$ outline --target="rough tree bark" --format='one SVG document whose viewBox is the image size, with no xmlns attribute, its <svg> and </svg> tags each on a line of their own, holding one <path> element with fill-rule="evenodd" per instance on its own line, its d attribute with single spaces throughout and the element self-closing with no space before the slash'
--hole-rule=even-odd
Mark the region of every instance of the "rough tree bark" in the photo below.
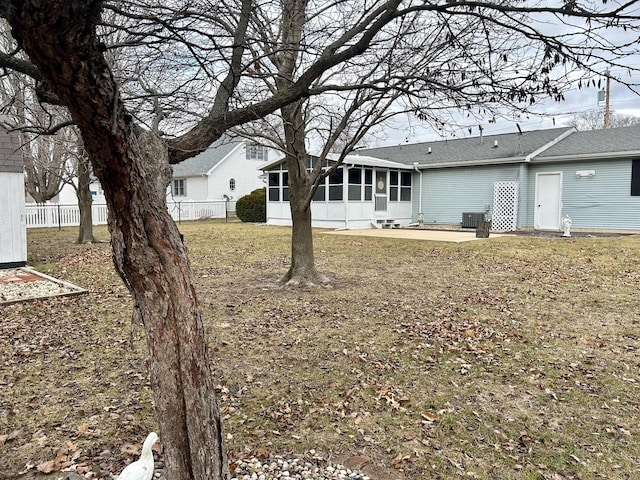
<svg viewBox="0 0 640 480">
<path fill-rule="evenodd" d="M 136 128 L 121 99 L 118 86 L 104 58 L 96 28 L 103 4 L 101 0 L 4 0 L 0 2 L 1 15 L 9 21 L 15 39 L 34 65 L 13 54 L 0 52 L 0 61 L 5 67 L 18 70 L 39 80 L 38 91 L 50 101 L 66 106 L 81 132 L 96 176 L 101 181 L 110 212 L 109 224 L 116 268 L 131 291 L 137 312 L 145 326 L 150 356 L 150 371 L 158 423 L 166 453 L 166 477 L 172 480 L 201 479 L 216 480 L 229 478 L 223 442 L 223 432 L 215 397 L 200 310 L 193 285 L 189 262 L 175 225 L 166 209 L 165 188 L 170 177 L 168 163 L 177 163 L 202 151 L 228 128 L 257 119 L 295 101 L 320 92 L 311 88 L 314 82 L 337 65 L 365 52 L 379 32 L 395 19 L 418 10 L 452 16 L 479 15 L 489 24 L 502 25 L 503 17 L 492 18 L 492 12 L 505 12 L 507 29 L 511 25 L 525 38 L 549 54 L 537 68 L 522 68 L 528 77 L 515 89 L 498 90 L 497 95 L 524 97 L 546 93 L 560 99 L 561 93 L 544 73 L 583 51 L 581 46 L 570 47 L 525 27 L 517 18 L 511 23 L 508 15 L 521 7 L 504 2 L 483 4 L 488 14 L 462 8 L 455 2 L 414 2 L 410 8 L 400 9 L 403 0 L 374 1 L 352 27 L 348 18 L 335 25 L 339 38 L 329 45 L 313 44 L 304 48 L 321 49 L 319 54 L 298 77 L 284 76 L 283 88 L 253 105 L 231 109 L 232 97 L 242 74 L 246 40 L 246 21 L 255 2 L 244 0 L 232 44 L 227 74 L 220 82 L 209 113 L 188 132 L 170 141 L 171 149 L 159 139 Z M 282 25 L 291 34 L 277 52 L 294 52 L 284 60 L 295 62 L 299 45 L 306 0 L 282 0 L 282 11 L 301 15 Z M 630 2 L 603 15 L 592 36 L 598 35 L 603 25 L 620 25 L 620 11 L 637 23 L 637 17 L 629 14 L 634 2 Z M 456 92 L 457 73 L 431 83 L 430 77 L 424 77 L 427 94 L 437 87 L 447 96 Z M 538 8 L 542 14 L 573 15 L 577 18 L 590 18 L 585 6 L 575 10 L 564 5 Z M 598 43 L 614 59 L 623 49 L 608 49 L 603 36 L 597 36 Z M 474 105 L 482 100 L 475 85 L 470 96 Z M 488 83 L 501 85 L 499 74 Z M 521 65 L 520 54 L 514 65 Z M 266 10 L 274 4 L 266 1 Z"/>
<path fill-rule="evenodd" d="M 78 183 L 76 191 L 77 195 L 80 214 L 80 222 L 77 243 L 82 244 L 94 243 L 96 240 L 93 233 L 93 220 L 92 209 L 93 199 L 90 188 L 91 178 L 91 168 L 89 160 L 86 154 L 82 153 L 78 155 L 77 164 L 77 179 Z"/>
<path fill-rule="evenodd" d="M 306 284 L 311 285 L 327 281 L 318 272 L 315 266 L 311 217 L 311 199 L 313 195 L 313 179 L 307 170 L 308 158 L 306 147 L 306 133 L 302 99 L 281 108 L 284 136 L 284 143 L 286 147 L 285 158 L 288 172 L 290 197 L 289 201 L 292 218 L 291 266 L 280 282 L 292 285 Z M 285 91 L 292 85 L 302 36 L 302 31 L 306 20 L 305 16 L 308 0 L 283 0 L 282 41 L 285 47 L 276 60 L 279 75 L 275 82 L 279 91 Z"/>
<path fill-rule="evenodd" d="M 289 200 L 292 219 L 291 254 L 291 266 L 280 282 L 292 285 L 306 284 L 311 285 L 327 280 L 320 276 L 315 266 L 311 217 L 311 201 L 313 186 L 313 180 L 306 168 L 308 157 L 305 144 L 305 126 L 302 109 L 302 100 L 280 109 L 283 122 L 285 143 L 287 147 L 285 158 L 288 172 L 290 196 Z"/>
<path fill-rule="evenodd" d="M 135 127 L 121 102 L 115 81 L 96 41 L 95 26 L 100 14 L 100 2 L 57 0 L 25 0 L 6 7 L 13 35 L 31 59 L 61 104 L 66 106 L 81 132 L 95 173 L 103 186 L 110 214 L 109 223 L 115 266 L 132 293 L 135 309 L 144 324 L 150 356 L 150 373 L 157 417 L 166 454 L 166 476 L 172 480 L 203 479 L 227 479 L 229 475 L 219 411 L 217 406 L 199 305 L 191 279 L 191 269 L 176 226 L 168 212 L 165 199 L 165 190 L 170 178 L 167 147 L 162 141 Z"/>
</svg>

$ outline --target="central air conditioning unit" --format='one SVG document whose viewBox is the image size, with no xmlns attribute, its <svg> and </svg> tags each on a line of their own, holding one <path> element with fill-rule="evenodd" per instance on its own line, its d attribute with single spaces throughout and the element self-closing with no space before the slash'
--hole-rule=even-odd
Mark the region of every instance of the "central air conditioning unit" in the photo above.
<svg viewBox="0 0 640 480">
<path fill-rule="evenodd" d="M 478 222 L 485 220 L 485 212 L 463 212 L 462 215 L 462 220 L 461 224 L 463 228 L 477 228 Z"/>
</svg>

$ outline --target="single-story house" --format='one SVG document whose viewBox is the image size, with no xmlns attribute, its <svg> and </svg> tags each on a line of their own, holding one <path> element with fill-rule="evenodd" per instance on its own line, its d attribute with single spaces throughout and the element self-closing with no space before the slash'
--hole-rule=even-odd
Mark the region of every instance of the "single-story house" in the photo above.
<svg viewBox="0 0 640 480">
<path fill-rule="evenodd" d="M 25 219 L 25 193 L 23 167 L 23 161 L 20 149 L 20 141 L 17 135 L 0 128 L 0 205 L 3 205 L 0 209 L 0 268 L 9 268 L 25 266 L 27 258 L 26 226 Z"/>
<path fill-rule="evenodd" d="M 258 167 L 271 157 L 282 156 L 279 152 L 243 139 L 233 139 L 223 136 L 205 151 L 174 166 L 172 183 L 170 187 L 170 197 L 175 201 L 189 201 L 236 200 L 258 188 L 265 187 L 264 177 Z"/>
<path fill-rule="evenodd" d="M 491 220 L 493 231 L 509 231 L 520 229 L 560 230 L 563 217 L 570 216 L 573 229 L 640 230 L 640 126 L 581 132 L 567 127 L 367 149 L 348 156 L 338 173 L 327 179 L 312 205 L 313 226 L 335 228 L 361 228 L 406 226 L 410 224 L 453 225 L 474 228 L 479 220 Z M 285 225 L 291 224 L 286 191 L 286 167 L 281 160 L 262 166 L 268 176 L 267 223 Z"/>
<path fill-rule="evenodd" d="M 361 155 L 347 155 L 342 165 L 325 179 L 316 192 L 311 206 L 312 212 L 312 223 L 314 227 L 337 228 L 370 228 L 374 226 L 395 226 L 408 225 L 412 220 L 412 198 L 413 166 L 396 161 Z M 291 214 L 288 201 L 289 197 L 288 176 L 286 164 L 282 158 L 266 164 L 262 167 L 267 174 L 267 223 L 275 225 L 291 225 Z M 331 157 L 326 162 L 326 168 L 336 163 Z"/>
</svg>

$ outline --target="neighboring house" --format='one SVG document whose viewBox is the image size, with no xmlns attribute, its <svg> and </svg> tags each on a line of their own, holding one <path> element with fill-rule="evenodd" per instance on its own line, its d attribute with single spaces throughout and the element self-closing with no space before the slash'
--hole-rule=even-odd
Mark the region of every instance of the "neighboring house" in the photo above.
<svg viewBox="0 0 640 480">
<path fill-rule="evenodd" d="M 58 203 L 62 205 L 77 205 L 78 201 L 75 187 L 66 183 L 62 187 L 62 188 L 59 194 L 50 201 L 53 203 Z M 106 200 L 100 182 L 92 176 L 92 180 L 89 186 L 94 203 L 99 204 L 105 204 Z M 72 180 L 77 183 L 77 179 Z M 30 196 L 27 200 L 29 201 Z"/>
<path fill-rule="evenodd" d="M 242 139 L 231 139 L 227 137 L 222 137 L 202 153 L 173 166 L 173 177 L 170 189 L 170 197 L 176 202 L 185 201 L 236 200 L 256 189 L 265 186 L 262 174 L 258 167 L 272 156 L 281 155 L 273 150 Z"/>
<path fill-rule="evenodd" d="M 342 165 L 330 175 L 325 178 L 316 192 L 311 206 L 313 226 L 329 228 L 371 228 L 372 226 L 391 227 L 410 224 L 412 217 L 412 176 L 413 166 L 394 161 L 358 155 L 347 155 Z M 267 199 L 267 223 L 275 225 L 291 225 L 291 215 L 289 203 L 288 173 L 283 158 L 263 165 L 262 169 L 266 171 L 268 180 Z M 331 158 L 327 161 L 326 166 L 336 164 Z"/>
<path fill-rule="evenodd" d="M 18 136 L 0 128 L 0 205 L 3 205 L 0 209 L 0 268 L 10 268 L 25 265 L 27 257 L 26 240 L 25 207 L 25 194 L 22 156 L 20 150 L 20 142 Z"/>
<path fill-rule="evenodd" d="M 360 214 L 354 214 L 349 197 L 350 180 L 334 186 L 342 185 L 342 197 L 324 198 L 312 206 L 313 226 L 337 228 L 360 228 L 417 224 L 475 226 L 479 220 L 491 219 L 494 231 L 508 231 L 524 228 L 559 231 L 563 216 L 570 215 L 573 229 L 597 229 L 640 230 L 640 126 L 580 132 L 572 128 L 560 128 L 360 150 L 357 155 L 349 155 L 344 169 L 361 168 L 367 178 L 362 181 L 363 192 L 374 185 L 369 179 L 375 179 L 376 191 L 371 195 L 363 196 L 358 206 Z M 290 214 L 286 213 L 287 202 L 283 196 L 276 198 L 275 194 L 267 199 L 267 222 L 274 224 L 290 224 Z M 263 167 L 269 175 L 269 190 L 284 185 L 286 170 L 282 164 L 273 162 Z M 409 208 L 408 212 L 395 207 Z"/>
<path fill-rule="evenodd" d="M 173 177 L 167 192 L 167 200 L 177 202 L 194 202 L 236 200 L 254 190 L 266 186 L 259 166 L 271 157 L 282 156 L 278 152 L 242 139 L 233 139 L 223 137 L 202 153 L 173 166 Z M 51 201 L 55 203 L 77 205 L 77 198 L 74 188 L 70 185 L 64 185 L 61 192 Z M 105 203 L 104 193 L 97 179 L 90 186 L 95 203 Z"/>
</svg>

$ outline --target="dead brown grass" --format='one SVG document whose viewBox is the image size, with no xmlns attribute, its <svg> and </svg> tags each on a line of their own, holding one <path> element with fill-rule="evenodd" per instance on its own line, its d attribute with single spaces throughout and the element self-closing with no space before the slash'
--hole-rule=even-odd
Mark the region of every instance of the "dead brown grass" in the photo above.
<svg viewBox="0 0 640 480">
<path fill-rule="evenodd" d="M 587 479 L 631 479 L 640 477 L 640 417 L 638 305 L 640 238 L 541 238 L 513 237 L 458 244 L 315 234 L 318 270 L 334 279 L 333 285 L 309 289 L 281 289 L 276 284 L 288 265 L 290 229 L 229 223 L 195 222 L 181 224 L 205 316 L 231 456 L 305 453 L 312 449 L 332 459 L 360 455 L 371 458 L 370 470 L 376 478 Z M 0 327 L 0 478 L 65 466 L 99 476 L 118 471 L 150 429 L 155 428 L 151 398 L 146 379 L 144 339 L 139 330 L 130 346 L 130 301 L 111 266 L 108 244 L 74 246 L 75 230 L 29 230 L 30 266 L 91 290 L 89 295 L 12 305 L 3 309 Z"/>
</svg>

